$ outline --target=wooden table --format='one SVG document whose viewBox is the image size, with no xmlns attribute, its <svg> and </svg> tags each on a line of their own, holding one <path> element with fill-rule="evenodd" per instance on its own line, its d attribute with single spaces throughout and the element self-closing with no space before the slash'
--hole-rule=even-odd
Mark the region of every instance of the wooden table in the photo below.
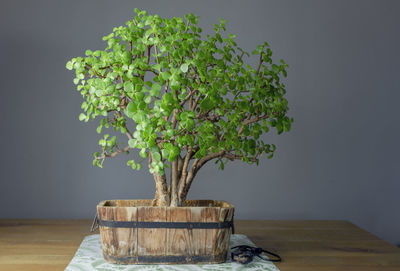
<svg viewBox="0 0 400 271">
<path fill-rule="evenodd" d="M 275 265 L 282 271 L 290 270 L 303 271 L 317 271 L 340 270 L 364 271 L 377 270 L 400 271 L 400 249 L 386 242 L 346 221 L 235 221 L 237 233 L 244 233 L 259 246 L 275 252 L 281 255 L 284 261 Z M 7 271 L 22 270 L 27 271 L 34 270 L 47 271 L 64 270 L 73 256 L 84 236 L 90 234 L 89 229 L 92 220 L 31 220 L 16 219 L 8 220 L 0 219 L 0 271 Z"/>
</svg>

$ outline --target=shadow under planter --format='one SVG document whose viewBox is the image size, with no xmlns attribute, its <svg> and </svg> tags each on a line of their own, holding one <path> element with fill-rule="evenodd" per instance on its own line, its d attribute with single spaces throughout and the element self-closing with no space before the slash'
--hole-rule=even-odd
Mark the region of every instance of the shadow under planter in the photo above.
<svg viewBox="0 0 400 271">
<path fill-rule="evenodd" d="M 110 263 L 123 264 L 183 264 L 206 263 L 220 263 L 225 262 L 227 254 L 229 241 L 233 225 L 234 206 L 225 201 L 203 200 L 187 200 L 183 207 L 165 207 L 151 206 L 153 200 L 107 200 L 99 203 L 97 207 L 97 214 L 100 231 L 104 259 Z"/>
</svg>

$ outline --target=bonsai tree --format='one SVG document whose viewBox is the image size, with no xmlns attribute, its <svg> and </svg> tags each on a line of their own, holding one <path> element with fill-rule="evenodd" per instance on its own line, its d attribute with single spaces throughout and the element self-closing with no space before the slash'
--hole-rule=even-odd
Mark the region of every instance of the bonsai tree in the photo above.
<svg viewBox="0 0 400 271">
<path fill-rule="evenodd" d="M 286 115 L 288 110 L 284 84 L 280 81 L 282 76 L 286 77 L 286 64 L 282 59 L 278 65 L 271 60 L 272 52 L 267 42 L 257 46 L 252 53 L 257 59 L 257 65 L 253 68 L 245 63 L 243 58 L 251 56 L 237 45 L 232 34 L 223 35 L 226 30 L 224 19 L 214 26 L 214 34 L 202 38 L 197 16 L 189 13 L 182 18 L 166 19 L 135 9 L 137 15 L 124 26 L 114 28 L 112 33 L 102 39 L 109 45 L 103 50 L 87 50 L 84 57 L 73 58 L 66 65 L 67 69 L 76 71 L 74 81 L 84 100 L 81 107 L 84 112 L 79 115 L 79 120 L 87 122 L 96 118 L 100 120 L 97 133 L 101 134 L 105 128 L 111 128 L 114 132 L 126 135 L 127 143 L 118 142 L 116 135 L 104 134 L 98 142 L 102 150 L 94 154 L 93 165 L 102 167 L 104 160 L 137 149 L 143 161 L 128 160 L 127 165 L 139 171 L 146 159 L 150 171 L 154 176 L 156 189 L 153 206 L 182 206 L 197 173 L 207 162 L 214 160 L 222 170 L 228 161 L 241 160 L 250 164 L 259 162 L 261 155 L 266 154 L 268 158 L 272 157 L 276 147 L 263 141 L 262 135 L 272 128 L 276 129 L 278 134 L 289 131 L 293 120 Z"/>
</svg>

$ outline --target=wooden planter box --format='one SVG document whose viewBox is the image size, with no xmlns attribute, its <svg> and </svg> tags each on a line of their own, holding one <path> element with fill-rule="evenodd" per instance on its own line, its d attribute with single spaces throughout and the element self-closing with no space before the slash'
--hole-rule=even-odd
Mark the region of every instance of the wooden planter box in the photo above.
<svg viewBox="0 0 400 271">
<path fill-rule="evenodd" d="M 119 264 L 169 264 L 220 263 L 225 262 L 227 254 L 234 211 L 233 205 L 223 201 L 201 200 L 187 200 L 184 207 L 151 207 L 152 200 L 109 200 L 98 203 L 97 212 L 102 243 L 103 255 L 106 261 Z"/>
</svg>

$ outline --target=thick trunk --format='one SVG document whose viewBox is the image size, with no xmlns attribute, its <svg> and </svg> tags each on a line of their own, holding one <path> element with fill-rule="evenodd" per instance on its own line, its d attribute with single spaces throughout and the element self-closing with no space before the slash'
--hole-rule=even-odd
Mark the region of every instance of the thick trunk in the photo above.
<svg viewBox="0 0 400 271">
<path fill-rule="evenodd" d="M 182 206 L 184 202 L 184 200 L 182 200 L 181 193 L 181 191 L 183 191 L 185 186 L 186 186 L 188 170 L 189 166 L 189 162 L 192 155 L 192 147 L 189 146 L 188 149 L 187 153 L 184 160 L 183 161 L 180 175 L 180 179 L 178 197 L 178 206 Z"/>
<path fill-rule="evenodd" d="M 186 176 L 184 184 L 181 188 L 178 194 L 180 204 L 181 203 L 182 203 L 186 200 L 187 194 L 191 186 L 192 182 L 194 178 L 197 173 L 198 169 L 198 160 L 196 160 L 193 164 L 191 168 L 188 172 Z"/>
<path fill-rule="evenodd" d="M 170 204 L 170 197 L 168 191 L 168 187 L 165 174 L 162 176 L 155 172 L 153 174 L 155 182 L 156 188 L 156 190 L 154 198 L 152 204 L 154 206 L 169 206 Z M 153 158 L 151 154 L 150 153 L 148 163 L 150 169 L 150 166 Z"/>
<path fill-rule="evenodd" d="M 162 177 L 156 173 L 153 173 L 156 185 L 156 191 L 153 202 L 153 206 L 167 206 L 176 207 L 183 206 L 192 183 L 199 169 L 208 161 L 221 156 L 225 154 L 225 151 L 222 151 L 208 155 L 200 159 L 195 159 L 189 168 L 189 163 L 193 153 L 193 149 L 189 146 L 184 159 L 179 156 L 176 160 L 171 163 L 170 187 L 168 187 L 165 173 Z M 150 153 L 149 160 L 149 168 L 152 160 L 152 156 Z"/>
<path fill-rule="evenodd" d="M 195 159 L 190 168 L 189 170 L 188 166 L 189 165 L 185 163 L 183 167 L 183 171 L 180 185 L 178 195 L 178 202 L 182 204 L 186 199 L 187 195 L 187 194 L 196 175 L 198 171 L 204 164 L 213 159 L 219 157 L 223 156 L 225 153 L 225 151 L 221 151 L 219 152 L 210 154 L 200 159 Z M 191 151 L 190 149 L 190 153 L 191 155 Z M 186 163 L 186 158 L 185 161 Z"/>
<path fill-rule="evenodd" d="M 166 181 L 166 177 L 165 175 L 161 176 L 156 173 L 153 173 L 156 185 L 156 190 L 155 195 L 153 201 L 153 206 L 169 206 L 170 204 L 170 199 L 168 191 L 168 189 Z"/>
<path fill-rule="evenodd" d="M 175 207 L 179 206 L 178 203 L 178 174 L 179 176 L 178 169 L 178 159 L 177 159 L 171 163 L 171 175 L 170 192 L 171 203 L 170 201 L 170 206 Z"/>
</svg>

